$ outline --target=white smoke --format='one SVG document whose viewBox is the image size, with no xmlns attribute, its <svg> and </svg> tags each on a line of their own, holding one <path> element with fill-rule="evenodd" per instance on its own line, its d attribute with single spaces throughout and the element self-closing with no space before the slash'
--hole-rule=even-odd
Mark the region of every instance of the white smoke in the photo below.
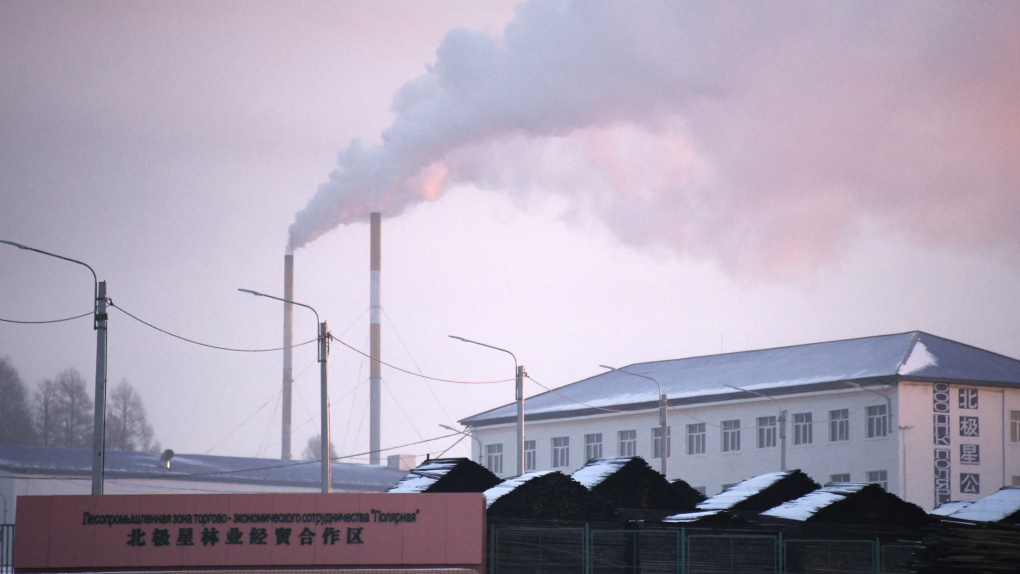
<svg viewBox="0 0 1020 574">
<path fill-rule="evenodd" d="M 339 164 L 290 227 L 292 246 L 300 247 L 339 225 L 364 220 L 372 210 L 392 216 L 418 201 L 436 199 L 451 185 L 468 184 L 507 192 L 561 194 L 579 211 L 596 215 L 623 240 L 638 245 L 660 243 L 680 252 L 716 258 L 735 271 L 780 271 L 826 260 L 852 237 L 865 219 L 912 233 L 915 238 L 961 246 L 1002 246 L 1014 252 L 1020 240 L 1020 2 L 638 2 L 567 0 L 526 2 L 499 37 L 462 29 L 451 31 L 438 48 L 435 63 L 396 93 L 392 107 L 397 116 L 377 147 L 354 142 L 340 154 Z"/>
</svg>

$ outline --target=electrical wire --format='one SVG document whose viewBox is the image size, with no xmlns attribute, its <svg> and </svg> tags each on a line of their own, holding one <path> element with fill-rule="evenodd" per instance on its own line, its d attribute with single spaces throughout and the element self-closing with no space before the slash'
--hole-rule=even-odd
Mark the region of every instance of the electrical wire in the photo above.
<svg viewBox="0 0 1020 574">
<path fill-rule="evenodd" d="M 95 311 L 90 311 L 83 314 L 71 317 L 61 319 L 38 321 L 23 321 L 0 318 L 0 322 L 19 324 L 45 324 L 56 323 L 74 320 L 92 315 Z"/>
<path fill-rule="evenodd" d="M 389 387 L 384 379 L 380 378 L 382 385 L 390 395 L 394 402 L 414 431 L 420 438 L 424 439 L 423 435 L 419 432 L 414 423 L 400 403 L 396 396 Z"/>
<path fill-rule="evenodd" d="M 391 368 L 410 375 L 424 378 L 435 381 L 458 384 L 472 384 L 477 385 L 502 383 L 515 381 L 516 378 L 488 381 L 462 381 L 445 379 L 418 374 L 377 359 L 372 358 L 371 356 L 341 340 L 336 338 L 329 334 L 326 335 L 331 339 L 334 340 L 353 351 L 369 359 Z"/>
<path fill-rule="evenodd" d="M 381 308 L 383 314 L 404 350 L 418 372 L 419 376 L 423 376 L 420 367 L 410 352 L 385 309 Z M 443 404 L 439 399 L 427 378 L 422 377 L 426 386 L 436 401 L 438 405 L 451 424 L 455 422 L 446 410 Z"/>
<path fill-rule="evenodd" d="M 305 345 L 318 341 L 318 338 L 289 346 L 275 348 L 261 349 L 248 349 L 232 348 L 213 345 L 200 342 L 175 334 L 158 327 L 139 318 L 120 307 L 115 305 L 110 301 L 109 306 L 117 309 L 129 317 L 147 326 L 160 332 L 183 341 L 209 348 L 226 351 L 255 353 L 258 352 L 270 352 L 299 347 Z"/>
<path fill-rule="evenodd" d="M 208 455 L 234 433 L 242 427 L 254 417 L 271 402 L 282 393 L 282 389 L 270 397 L 262 406 L 261 406 L 246 419 L 226 435 L 217 443 L 208 450 L 204 454 Z"/>
</svg>

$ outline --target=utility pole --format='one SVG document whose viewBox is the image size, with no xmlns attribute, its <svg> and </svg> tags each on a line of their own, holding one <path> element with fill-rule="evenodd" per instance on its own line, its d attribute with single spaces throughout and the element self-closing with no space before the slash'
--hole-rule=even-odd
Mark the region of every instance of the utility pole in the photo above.
<svg viewBox="0 0 1020 574">
<path fill-rule="evenodd" d="M 107 371 L 107 327 L 108 323 L 106 282 L 98 282 L 94 322 L 94 328 L 97 334 L 96 371 L 95 382 L 95 401 L 93 435 L 92 495 L 104 495 L 105 429 L 106 393 Z"/>
<path fill-rule="evenodd" d="M 320 411 L 321 427 L 321 453 L 322 493 L 331 493 L 330 429 L 330 418 L 327 382 L 328 356 L 327 325 L 324 321 L 319 324 L 319 350 L 321 399 Z"/>
<path fill-rule="evenodd" d="M 523 475 L 525 469 L 524 452 L 524 393 L 523 388 L 524 366 L 519 364 L 516 369 L 516 390 L 517 412 L 517 476 Z"/>
</svg>

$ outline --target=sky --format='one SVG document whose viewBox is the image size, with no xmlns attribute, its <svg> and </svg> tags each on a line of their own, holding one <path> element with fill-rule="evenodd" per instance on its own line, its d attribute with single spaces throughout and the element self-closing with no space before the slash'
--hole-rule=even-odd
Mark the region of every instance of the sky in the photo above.
<svg viewBox="0 0 1020 574">
<path fill-rule="evenodd" d="M 283 254 L 295 248 L 295 298 L 316 308 L 336 338 L 368 351 L 368 212 L 382 211 L 382 359 L 407 371 L 463 382 L 494 381 L 514 375 L 510 356 L 447 338 L 452 334 L 510 349 L 535 381 L 552 388 L 599 373 L 598 367 L 918 330 L 1020 358 L 1020 8 L 1009 2 L 649 2 L 636 6 L 604 1 L 479 2 L 451 0 L 388 2 L 0 2 L 0 237 L 87 262 L 109 286 L 109 382 L 129 381 L 141 393 L 160 444 L 181 453 L 279 457 L 282 353 L 230 353 L 177 340 L 135 321 L 118 308 L 174 334 L 217 346 L 258 350 L 282 345 L 282 305 L 239 293 L 239 287 L 282 296 Z M 387 454 L 467 454 L 467 444 L 447 438 L 401 447 L 451 433 L 439 427 L 513 400 L 513 384 L 442 384 L 384 367 L 382 442 Z M 0 245 L 0 319 L 45 320 L 81 314 L 91 309 L 91 275 L 80 266 Z M 0 324 L 0 349 L 31 387 L 70 366 L 94 377 L 95 334 L 88 319 L 46 325 Z M 334 342 L 329 358 L 332 440 L 345 460 L 367 462 L 368 363 L 362 356 Z M 318 431 L 318 373 L 313 345 L 295 349 L 294 452 Z M 295 310 L 295 341 L 314 338 L 314 316 Z M 543 391 L 529 380 L 526 395 Z"/>
</svg>

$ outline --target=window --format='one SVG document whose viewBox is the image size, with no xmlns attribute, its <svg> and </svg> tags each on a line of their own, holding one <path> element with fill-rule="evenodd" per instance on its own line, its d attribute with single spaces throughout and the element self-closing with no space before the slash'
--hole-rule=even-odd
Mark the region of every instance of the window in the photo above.
<svg viewBox="0 0 1020 574">
<path fill-rule="evenodd" d="M 724 492 L 728 490 L 734 486 L 739 483 L 730 483 L 726 484 L 722 484 L 721 486 L 722 492 Z"/>
<path fill-rule="evenodd" d="M 706 451 L 706 423 L 687 424 L 687 455 L 698 454 L 704 454 Z"/>
<path fill-rule="evenodd" d="M 728 421 L 722 421 L 722 452 L 732 452 L 740 450 L 740 420 L 730 420 Z"/>
<path fill-rule="evenodd" d="M 829 419 L 830 425 L 829 440 L 833 442 L 840 441 L 849 441 L 849 413 L 848 409 L 841 409 L 829 411 Z"/>
<path fill-rule="evenodd" d="M 1010 410 L 1010 435 L 1012 443 L 1020 443 L 1020 411 Z"/>
<path fill-rule="evenodd" d="M 536 440 L 526 440 L 524 442 L 525 472 L 536 470 L 537 466 Z"/>
<path fill-rule="evenodd" d="M 662 450 L 661 441 L 662 427 L 656 427 L 652 429 L 652 458 L 662 458 Z M 670 445 L 671 427 L 666 427 L 666 457 L 671 456 L 671 443 Z"/>
<path fill-rule="evenodd" d="M 585 462 L 602 458 L 602 434 L 599 433 L 585 435 Z"/>
<path fill-rule="evenodd" d="M 486 445 L 486 453 L 485 464 L 486 468 L 495 474 L 503 474 L 503 443 Z"/>
<path fill-rule="evenodd" d="M 866 410 L 867 414 L 867 433 L 868 438 L 884 437 L 888 435 L 889 428 L 888 421 L 887 405 L 875 405 L 873 406 L 868 406 Z"/>
<path fill-rule="evenodd" d="M 693 487 L 695 491 L 699 492 L 701 495 L 705 496 L 708 489 L 704 486 L 696 486 L 698 487 Z"/>
<path fill-rule="evenodd" d="M 843 473 L 839 474 L 834 474 L 830 475 L 829 480 L 832 483 L 846 483 L 850 482 L 850 473 Z"/>
<path fill-rule="evenodd" d="M 777 417 L 773 416 L 757 417 L 757 448 L 774 448 L 777 443 L 776 439 L 777 435 Z"/>
<path fill-rule="evenodd" d="M 812 413 L 797 413 L 793 415 L 794 429 L 794 445 L 812 444 L 813 440 L 813 434 Z"/>
<path fill-rule="evenodd" d="M 555 468 L 569 466 L 569 437 L 557 437 L 552 439 L 552 466 Z"/>
<path fill-rule="evenodd" d="M 867 471 L 867 482 L 881 486 L 884 490 L 888 490 L 888 474 L 886 470 L 879 470 L 875 471 Z"/>
<path fill-rule="evenodd" d="M 635 430 L 618 431 L 619 449 L 619 456 L 636 456 L 637 431 Z"/>
</svg>

